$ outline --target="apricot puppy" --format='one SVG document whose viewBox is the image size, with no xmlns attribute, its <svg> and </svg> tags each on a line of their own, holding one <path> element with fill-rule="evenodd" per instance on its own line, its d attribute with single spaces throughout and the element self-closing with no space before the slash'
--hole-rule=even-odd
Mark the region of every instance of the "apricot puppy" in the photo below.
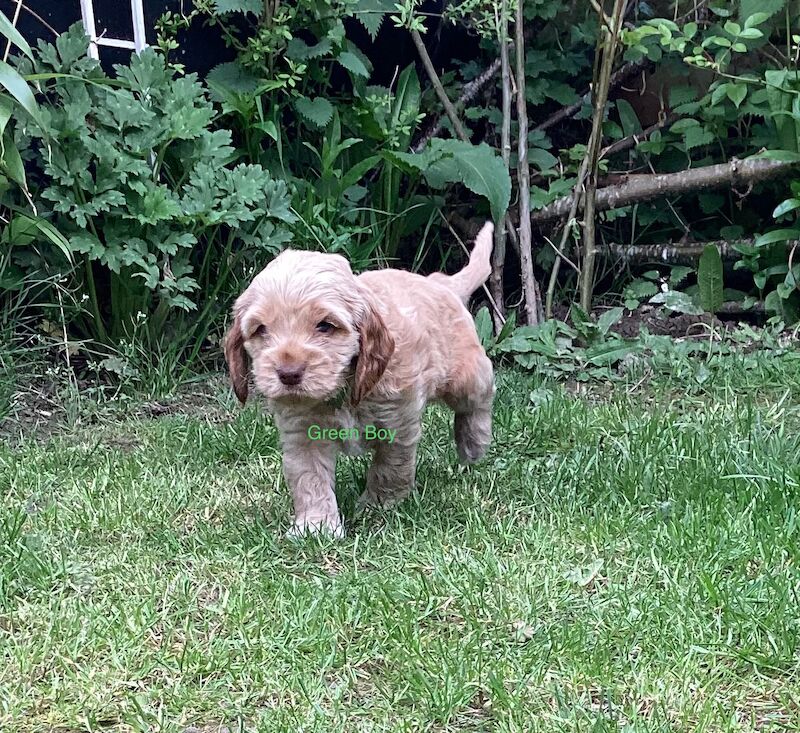
<svg viewBox="0 0 800 733">
<path fill-rule="evenodd" d="M 389 506 L 405 498 L 414 487 L 416 458 L 424 407 L 430 400 L 441 400 L 454 411 L 454 435 L 460 461 L 472 464 L 483 456 L 491 440 L 491 411 L 494 392 L 493 368 L 479 341 L 472 318 L 465 305 L 471 293 L 489 277 L 493 227 L 488 221 L 478 235 L 467 266 L 454 275 L 434 274 L 426 277 L 393 268 L 354 275 L 346 259 L 340 255 L 288 250 L 276 257 L 235 301 L 232 326 L 225 340 L 225 355 L 235 393 L 243 404 L 247 399 L 250 374 L 256 391 L 265 397 L 281 434 L 284 474 L 294 499 L 294 522 L 289 534 L 328 532 L 342 537 L 343 526 L 333 488 L 337 452 L 374 452 L 359 506 Z"/>
</svg>

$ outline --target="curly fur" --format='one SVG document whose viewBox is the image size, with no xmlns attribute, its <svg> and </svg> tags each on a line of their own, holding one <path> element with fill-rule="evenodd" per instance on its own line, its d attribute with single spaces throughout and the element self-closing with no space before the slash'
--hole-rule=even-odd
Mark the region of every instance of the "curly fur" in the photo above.
<svg viewBox="0 0 800 733">
<path fill-rule="evenodd" d="M 428 401 L 441 400 L 454 411 L 454 433 L 459 458 L 466 463 L 481 459 L 491 441 L 491 409 L 494 392 L 493 368 L 479 342 L 472 318 L 465 305 L 471 293 L 489 277 L 493 225 L 488 222 L 479 233 L 467 266 L 453 276 L 437 273 L 426 277 L 393 268 L 354 276 L 347 261 L 339 255 L 287 250 L 264 269 L 237 300 L 233 309 L 233 323 L 225 341 L 225 354 L 234 390 L 242 404 L 247 400 L 250 375 L 256 391 L 265 397 L 281 434 L 284 474 L 295 504 L 292 534 L 325 531 L 340 536 L 343 529 L 334 491 L 336 453 L 372 450 L 374 455 L 359 505 L 389 506 L 406 497 L 414 486 L 417 445 L 421 437 L 421 416 Z M 313 424 L 325 429 L 372 425 L 396 431 L 393 442 L 368 441 L 310 440 L 308 430 Z M 286 371 L 299 376 L 296 383 L 286 384 Z M 349 399 L 341 405 L 336 396 L 349 391 Z"/>
</svg>

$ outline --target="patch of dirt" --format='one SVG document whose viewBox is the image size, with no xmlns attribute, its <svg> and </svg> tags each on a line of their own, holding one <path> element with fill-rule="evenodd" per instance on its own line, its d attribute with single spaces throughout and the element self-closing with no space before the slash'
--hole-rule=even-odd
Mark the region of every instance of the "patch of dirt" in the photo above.
<svg viewBox="0 0 800 733">
<path fill-rule="evenodd" d="M 79 382 L 72 385 L 52 379 L 44 383 L 40 380 L 19 384 L 10 398 L 7 414 L 0 418 L 0 440 L 12 443 L 31 438 L 38 441 L 45 441 L 57 435 L 69 435 L 94 426 L 108 426 L 112 428 L 102 438 L 102 444 L 112 449 L 129 453 L 138 446 L 137 440 L 125 432 L 113 429 L 125 420 L 155 420 L 174 415 L 194 417 L 214 423 L 223 423 L 231 420 L 234 414 L 231 407 L 224 399 L 225 388 L 223 375 L 210 375 L 205 379 L 178 388 L 172 396 L 146 401 L 115 392 L 110 386 L 104 393 L 93 384 Z"/>
<path fill-rule="evenodd" d="M 628 339 L 637 338 L 644 326 L 652 335 L 664 335 L 676 338 L 707 335 L 709 328 L 713 328 L 719 332 L 726 332 L 734 323 L 721 320 L 711 314 L 691 315 L 677 313 L 666 314 L 660 309 L 646 306 L 633 311 L 625 310 L 621 319 L 611 328 L 611 332 Z M 554 307 L 554 316 L 571 324 L 570 311 L 568 306 Z M 596 317 L 602 314 L 603 309 L 596 309 L 592 314 Z"/>
</svg>

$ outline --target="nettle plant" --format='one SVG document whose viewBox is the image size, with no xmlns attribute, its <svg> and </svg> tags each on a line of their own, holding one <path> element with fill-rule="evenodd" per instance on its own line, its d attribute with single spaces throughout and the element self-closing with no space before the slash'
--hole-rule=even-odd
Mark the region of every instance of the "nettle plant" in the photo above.
<svg viewBox="0 0 800 733">
<path fill-rule="evenodd" d="M 147 331 L 155 338 L 167 335 L 177 313 L 201 309 L 192 319 L 193 329 L 204 327 L 219 310 L 219 302 L 236 289 L 235 276 L 279 249 L 289 236 L 287 226 L 293 222 L 286 186 L 257 164 L 230 165 L 234 154 L 229 130 L 212 129 L 217 110 L 194 75 L 178 78 L 155 51 L 147 50 L 131 59 L 130 66 L 116 66 L 116 80 L 107 77 L 97 62 L 87 57 L 88 42 L 79 24 L 58 38 L 55 46 L 41 43 L 33 61 L 23 60 L 18 67 L 23 74 L 56 74 L 45 89 L 41 124 L 30 118 L 18 121 L 17 141 L 40 200 L 49 204 L 48 218 L 65 235 L 78 266 L 68 274 L 83 303 L 73 319 L 86 336 L 102 342 L 112 342 L 130 334 L 145 313 Z M 41 255 L 30 247 L 18 253 L 18 266 L 45 271 L 66 267 L 62 258 Z"/>
</svg>

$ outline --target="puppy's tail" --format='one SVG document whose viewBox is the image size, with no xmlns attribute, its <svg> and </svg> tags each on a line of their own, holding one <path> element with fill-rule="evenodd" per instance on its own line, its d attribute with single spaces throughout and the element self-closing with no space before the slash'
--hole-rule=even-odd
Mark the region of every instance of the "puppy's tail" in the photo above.
<svg viewBox="0 0 800 733">
<path fill-rule="evenodd" d="M 449 276 L 441 273 L 434 273 L 428 277 L 444 285 L 457 294 L 465 304 L 472 293 L 487 280 L 491 272 L 491 256 L 493 245 L 493 237 L 494 227 L 493 223 L 487 221 L 478 234 L 475 240 L 474 246 L 466 266 L 459 272 Z"/>
</svg>

